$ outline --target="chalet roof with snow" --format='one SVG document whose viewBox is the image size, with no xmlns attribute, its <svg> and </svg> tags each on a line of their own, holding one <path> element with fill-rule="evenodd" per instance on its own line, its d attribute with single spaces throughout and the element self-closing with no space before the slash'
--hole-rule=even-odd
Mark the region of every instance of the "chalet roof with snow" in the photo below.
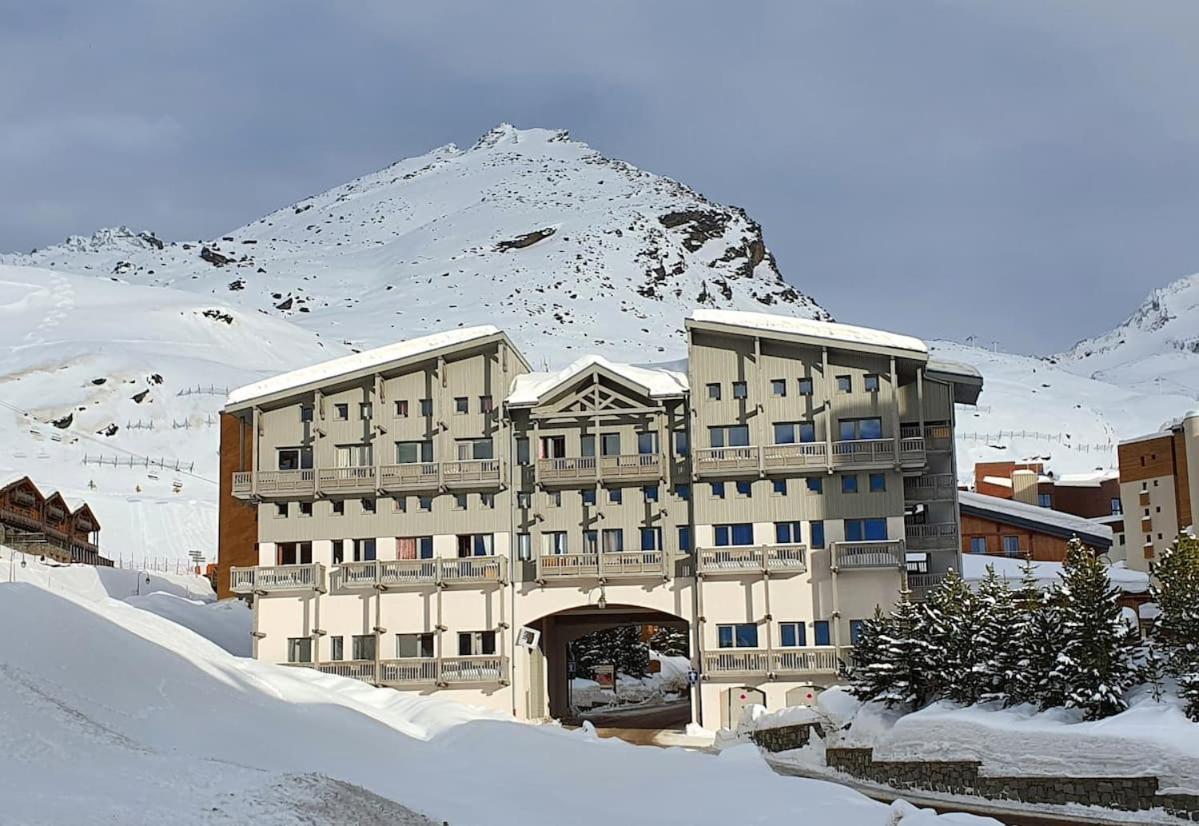
<svg viewBox="0 0 1199 826">
<path fill-rule="evenodd" d="M 1018 501 L 989 496 L 975 492 L 959 491 L 959 501 L 962 514 L 980 517 L 1000 523 L 1066 539 L 1077 537 L 1089 546 L 1100 552 L 1106 552 L 1113 545 L 1113 536 L 1111 528 L 1098 522 L 1071 514 Z"/>
<path fill-rule="evenodd" d="M 993 568 L 1000 577 L 1012 585 L 1018 584 L 1022 578 L 1025 560 L 1021 559 L 980 554 L 963 554 L 961 578 L 972 585 L 983 579 L 988 567 Z M 1111 583 L 1130 595 L 1147 593 L 1149 586 L 1149 574 L 1128 568 L 1122 561 L 1108 565 L 1107 573 Z M 1043 589 L 1059 581 L 1063 565 L 1059 562 L 1030 560 L 1033 577 Z"/>
<path fill-rule="evenodd" d="M 558 390 L 566 386 L 571 382 L 593 370 L 609 374 L 617 380 L 630 385 L 649 398 L 655 399 L 680 397 L 688 393 L 688 381 L 685 374 L 670 370 L 639 367 L 627 364 L 612 362 L 598 355 L 589 355 L 579 359 L 560 371 L 522 374 L 514 378 L 507 402 L 509 406 L 519 407 L 535 405 L 549 398 Z"/>
<path fill-rule="evenodd" d="M 405 363 L 417 362 L 472 345 L 479 345 L 495 341 L 504 341 L 515 357 L 528 369 L 527 361 L 501 330 L 490 324 L 447 331 L 395 343 L 302 368 L 235 389 L 227 396 L 226 411 L 242 409 L 257 403 L 282 399 L 318 388 L 339 380 L 351 381 L 381 370 L 391 369 Z"/>
<path fill-rule="evenodd" d="M 918 338 L 864 327 L 772 314 L 727 310 L 695 310 L 686 322 L 688 328 L 694 327 L 743 334 L 750 332 L 822 346 L 832 345 L 848 349 L 895 355 L 924 362 L 928 360 L 928 346 Z"/>
</svg>

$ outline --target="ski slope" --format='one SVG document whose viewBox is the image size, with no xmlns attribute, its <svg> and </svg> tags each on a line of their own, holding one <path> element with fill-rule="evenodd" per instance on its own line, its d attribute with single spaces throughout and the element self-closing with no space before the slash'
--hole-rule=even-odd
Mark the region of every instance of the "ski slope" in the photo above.
<svg viewBox="0 0 1199 826">
<path fill-rule="evenodd" d="M 969 816 L 946 816 L 878 803 L 836 784 L 776 776 L 750 746 L 715 755 L 631 745 L 546 726 L 518 723 L 492 712 L 325 675 L 242 659 L 177 623 L 114 598 L 76 567 L 50 569 L 35 562 L 0 587 L 0 790 L 5 824 L 42 824 L 74 822 L 148 824 L 452 823 L 456 826 L 522 826 L 570 822 L 584 826 L 612 823 L 727 824 L 839 823 L 843 826 L 994 823 Z M 694 794 L 695 789 L 718 789 L 724 793 Z M 6 567 L 7 552 L 0 548 L 0 568 Z"/>
</svg>

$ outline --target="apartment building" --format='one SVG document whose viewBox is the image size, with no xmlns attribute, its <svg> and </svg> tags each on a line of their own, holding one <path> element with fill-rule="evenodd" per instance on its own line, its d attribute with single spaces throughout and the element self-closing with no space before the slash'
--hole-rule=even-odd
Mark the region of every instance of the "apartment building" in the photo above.
<svg viewBox="0 0 1199 826">
<path fill-rule="evenodd" d="M 100 555 L 99 548 L 100 524 L 87 503 L 80 501 L 70 501 L 57 491 L 45 495 L 28 476 L 15 473 L 0 476 L 0 542 L 14 548 L 65 563 L 80 563 L 101 566 L 112 566 L 112 560 Z"/>
<path fill-rule="evenodd" d="M 1193 525 L 1193 515 L 1199 508 L 1199 475 L 1189 473 L 1189 468 L 1199 462 L 1199 411 L 1189 411 L 1184 418 L 1161 431 L 1121 442 L 1118 448 L 1120 493 L 1123 513 L 1124 558 L 1130 568 L 1147 572 L 1151 563 L 1180 533 Z"/>
<path fill-rule="evenodd" d="M 222 427 L 222 483 L 220 580 L 253 603 L 256 658 L 308 666 L 400 689 L 437 692 L 536 719 L 567 713 L 567 643 L 601 628 L 627 623 L 687 625 L 695 668 L 702 678 L 693 696 L 693 720 L 711 726 L 729 723 L 747 701 L 778 707 L 832 682 L 859 623 L 907 587 L 917 598 L 960 560 L 953 431 L 954 403 L 975 403 L 982 380 L 970 369 L 935 363 L 919 340 L 848 326 L 758 314 L 705 311 L 688 320 L 688 373 L 618 364 L 590 355 L 557 372 L 536 374 L 504 334 L 493 327 L 470 328 L 393 345 L 259 383 L 231 394 Z"/>
<path fill-rule="evenodd" d="M 963 549 L 964 553 L 1057 562 L 1064 561 L 1069 541 L 1077 537 L 1098 554 L 1110 555 L 1115 544 L 1112 529 L 1100 521 L 1077 516 L 1071 513 L 1012 499 L 990 496 L 982 493 L 962 491 L 959 495 Z"/>
</svg>

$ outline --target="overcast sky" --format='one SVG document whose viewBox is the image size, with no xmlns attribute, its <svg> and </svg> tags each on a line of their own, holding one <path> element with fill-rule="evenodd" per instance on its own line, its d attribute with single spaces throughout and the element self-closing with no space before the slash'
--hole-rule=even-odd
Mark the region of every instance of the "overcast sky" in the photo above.
<svg viewBox="0 0 1199 826">
<path fill-rule="evenodd" d="M 314 192 L 449 141 L 467 145 L 497 122 L 566 129 L 604 153 L 683 181 L 710 197 L 744 207 L 759 221 L 786 277 L 845 321 L 887 326 L 929 337 L 978 338 L 1018 352 L 1052 352 L 1120 323 L 1153 288 L 1199 269 L 1199 2 L 1078 0 L 739 2 L 491 2 L 110 1 L 0 0 L 0 251 L 23 250 L 107 225 L 128 224 L 170 238 L 210 237 Z"/>
</svg>

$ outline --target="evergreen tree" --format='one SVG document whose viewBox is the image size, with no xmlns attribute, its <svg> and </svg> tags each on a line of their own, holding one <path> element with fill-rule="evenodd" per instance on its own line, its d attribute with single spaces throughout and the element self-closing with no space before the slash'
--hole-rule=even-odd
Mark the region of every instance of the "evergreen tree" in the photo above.
<svg viewBox="0 0 1199 826">
<path fill-rule="evenodd" d="M 1153 637 L 1165 661 L 1165 670 L 1177 679 L 1180 693 L 1187 704 L 1187 715 L 1199 721 L 1199 540 L 1188 536 L 1180 536 L 1160 557 L 1153 566 L 1150 594 L 1160 611 L 1154 622 Z"/>
<path fill-rule="evenodd" d="M 1136 678 L 1133 658 L 1136 636 L 1123 617 L 1118 601 L 1119 590 L 1111 585 L 1104 564 L 1076 538 L 1070 541 L 1061 575 L 1061 581 L 1055 590 L 1060 627 L 1061 646 L 1049 680 L 1059 681 L 1065 696 L 1065 706 L 1082 709 L 1088 719 L 1097 719 L 1115 714 L 1128 707 L 1123 694 Z"/>
<path fill-rule="evenodd" d="M 1014 674 L 1018 667 L 1014 648 L 1011 644 L 1013 631 L 1019 623 L 1020 613 L 1007 582 L 998 575 L 993 566 L 989 565 L 979 588 L 976 600 L 978 608 L 976 613 L 977 621 L 971 653 L 970 690 L 978 701 L 1009 702 Z"/>
<path fill-rule="evenodd" d="M 954 696 L 955 687 L 962 683 L 971 660 L 971 646 L 975 609 L 974 595 L 963 579 L 951 569 L 942 581 L 930 589 L 924 603 L 921 624 L 924 639 L 928 644 L 924 671 L 930 699 L 940 699 Z"/>
<path fill-rule="evenodd" d="M 883 692 L 883 687 L 876 679 L 881 673 L 876 667 L 882 660 L 881 638 L 889 632 L 887 618 L 882 612 L 880 607 L 876 605 L 873 617 L 862 622 L 857 639 L 853 644 L 848 671 L 851 691 L 859 700 L 870 701 Z"/>
<path fill-rule="evenodd" d="M 669 656 L 677 656 L 688 657 L 690 652 L 689 638 L 687 630 L 676 626 L 662 625 L 657 627 L 649 640 L 649 647 L 661 654 Z"/>
<path fill-rule="evenodd" d="M 1048 678 L 1055 665 L 1059 642 L 1057 633 L 1058 621 L 1051 595 L 1044 592 L 1036 578 L 1031 560 L 1025 559 L 1021 569 L 1022 574 L 1020 586 L 1014 596 L 1016 616 L 1009 647 L 1010 655 L 1007 664 L 1011 670 L 1006 689 L 1006 704 L 1011 705 L 1026 703 L 1040 704 L 1043 698 L 1051 699 L 1051 705 L 1061 705 L 1064 701 L 1064 693 Z"/>
<path fill-rule="evenodd" d="M 900 592 L 900 599 L 892 613 L 877 631 L 877 637 L 869 643 L 873 653 L 873 661 L 864 663 L 861 679 L 863 688 L 862 698 L 882 702 L 889 707 L 899 705 L 913 710 L 923 705 L 929 696 L 926 675 L 929 646 L 922 636 L 920 609 L 910 601 L 908 591 Z"/>
</svg>

